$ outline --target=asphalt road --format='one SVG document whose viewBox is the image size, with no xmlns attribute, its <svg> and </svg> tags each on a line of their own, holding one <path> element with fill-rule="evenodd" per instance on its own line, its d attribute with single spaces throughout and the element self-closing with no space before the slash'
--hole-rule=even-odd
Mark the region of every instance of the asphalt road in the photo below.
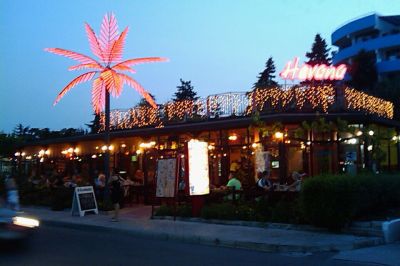
<svg viewBox="0 0 400 266">
<path fill-rule="evenodd" d="M 122 265 L 228 265 L 232 266 L 237 265 L 325 265 L 331 266 L 336 265 L 370 265 L 331 259 L 336 253 L 300 254 L 274 254 L 248 250 L 228 248 L 213 246 L 207 246 L 171 241 L 149 239 L 127 235 L 118 232 L 87 230 L 42 226 L 30 240 L 20 246 L 0 246 L 0 265 Z"/>
</svg>

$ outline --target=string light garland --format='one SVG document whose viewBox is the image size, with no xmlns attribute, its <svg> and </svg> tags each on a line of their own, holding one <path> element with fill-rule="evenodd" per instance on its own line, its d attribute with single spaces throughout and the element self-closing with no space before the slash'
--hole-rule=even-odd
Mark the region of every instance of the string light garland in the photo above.
<svg viewBox="0 0 400 266">
<path fill-rule="evenodd" d="M 393 118 L 394 110 L 393 103 L 384 100 L 376 97 L 371 96 L 363 92 L 358 91 L 354 89 L 346 87 L 345 90 L 345 100 L 346 108 L 358 111 L 362 111 L 391 119 Z"/>
<path fill-rule="evenodd" d="M 112 110 L 110 116 L 110 129 L 115 130 L 128 129 L 132 128 L 152 126 L 157 128 L 164 127 L 163 121 L 170 123 L 187 121 L 187 119 L 194 119 L 205 120 L 209 118 L 236 116 L 246 116 L 250 115 L 255 111 L 281 112 L 296 111 L 310 112 L 318 111 L 327 113 L 336 102 L 337 95 L 334 86 L 330 85 L 308 86 L 297 86 L 287 89 L 283 89 L 279 87 L 275 87 L 264 89 L 255 89 L 250 92 L 239 92 L 211 95 L 204 99 L 194 100 L 186 100 L 174 102 L 169 102 L 160 106 L 156 109 L 148 106 L 142 106 L 133 108 L 126 110 Z M 393 105 L 392 103 L 356 90 L 348 87 L 345 87 L 343 95 L 339 97 L 345 100 L 342 109 L 363 112 L 391 119 L 393 118 Z M 104 131 L 105 127 L 105 118 L 104 113 L 100 113 L 100 131 Z"/>
<path fill-rule="evenodd" d="M 327 112 L 329 107 L 334 103 L 335 90 L 332 85 L 322 85 L 324 86 L 295 87 L 285 90 L 278 87 L 263 89 L 256 89 L 249 94 L 249 98 L 253 99 L 253 102 L 258 111 L 262 111 L 265 109 L 281 109 L 282 112 L 286 109 L 294 109 L 301 110 L 306 107 L 309 107 L 314 110 L 319 109 L 324 112 Z M 247 114 L 249 114 L 253 111 L 249 107 Z"/>
</svg>

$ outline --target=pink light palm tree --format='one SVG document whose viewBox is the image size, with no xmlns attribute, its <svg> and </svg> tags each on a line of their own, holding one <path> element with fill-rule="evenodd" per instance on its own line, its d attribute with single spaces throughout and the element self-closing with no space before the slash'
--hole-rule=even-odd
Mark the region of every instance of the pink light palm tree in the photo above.
<svg viewBox="0 0 400 266">
<path fill-rule="evenodd" d="M 128 27 L 119 35 L 117 23 L 114 14 L 106 14 L 102 22 L 99 39 L 96 35 L 90 25 L 86 23 L 85 27 L 91 50 L 95 56 L 99 59 L 98 61 L 88 56 L 75 52 L 58 48 L 46 48 L 45 51 L 64 56 L 70 58 L 79 62 L 79 64 L 69 68 L 69 70 L 74 70 L 91 69 L 93 70 L 78 76 L 62 89 L 55 100 L 54 105 L 58 103 L 63 96 L 72 88 L 81 83 L 93 80 L 92 91 L 92 106 L 97 115 L 105 108 L 105 142 L 108 148 L 111 140 L 109 132 L 110 126 L 110 94 L 116 97 L 120 96 L 124 83 L 135 89 L 147 100 L 152 107 L 157 108 L 157 106 L 153 99 L 145 89 L 136 81 L 129 76 L 118 71 L 127 71 L 131 73 L 136 73 L 132 66 L 144 63 L 167 61 L 167 59 L 158 57 L 139 58 L 122 61 L 122 54 L 126 36 L 128 31 Z M 110 154 L 108 149 L 104 157 L 104 161 L 106 180 L 107 182 L 110 175 L 109 160 Z M 108 197 L 108 185 L 106 188 L 105 201 Z"/>
<path fill-rule="evenodd" d="M 167 61 L 167 58 L 154 57 L 131 59 L 122 61 L 122 55 L 126 36 L 128 32 L 128 27 L 125 28 L 121 34 L 119 34 L 116 18 L 113 14 L 106 14 L 102 22 L 99 39 L 89 24 L 85 23 L 85 27 L 92 53 L 98 58 L 98 61 L 88 56 L 75 52 L 58 48 L 46 48 L 45 51 L 70 58 L 79 62 L 79 64 L 70 67 L 69 70 L 74 70 L 91 69 L 93 70 L 80 75 L 73 80 L 61 90 L 56 99 L 54 105 L 58 103 L 63 96 L 70 90 L 77 85 L 81 83 L 93 80 L 92 91 L 92 102 L 93 110 L 98 114 L 105 108 L 107 92 L 116 97 L 120 97 L 124 83 L 137 90 L 149 103 L 152 107 L 157 108 L 157 106 L 153 99 L 149 94 L 139 83 L 129 76 L 118 71 L 126 71 L 132 73 L 136 73 L 132 66 L 144 63 Z M 97 74 L 98 77 L 92 80 Z"/>
</svg>

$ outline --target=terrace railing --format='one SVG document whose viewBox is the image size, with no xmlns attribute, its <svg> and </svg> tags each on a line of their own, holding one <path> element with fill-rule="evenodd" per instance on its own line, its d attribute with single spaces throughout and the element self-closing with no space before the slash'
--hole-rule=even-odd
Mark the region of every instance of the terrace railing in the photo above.
<svg viewBox="0 0 400 266">
<path fill-rule="evenodd" d="M 192 122 L 231 117 L 240 117 L 249 116 L 256 112 L 264 113 L 313 112 L 318 111 L 323 113 L 332 112 L 361 112 L 391 119 L 393 116 L 393 103 L 367 94 L 348 87 L 334 87 L 331 85 L 322 85 L 320 86 L 297 86 L 287 89 L 282 89 L 278 87 L 263 89 L 258 89 L 248 92 L 234 92 L 211 95 L 207 97 L 193 101 L 189 100 L 175 102 L 171 101 L 161 105 L 156 109 L 149 106 L 141 106 L 124 110 L 120 109 L 112 110 L 110 118 L 110 125 L 112 130 L 116 130 L 150 126 L 157 127 L 162 127 L 166 124 Z M 102 130 L 104 130 L 104 114 L 101 114 L 101 120 Z"/>
</svg>

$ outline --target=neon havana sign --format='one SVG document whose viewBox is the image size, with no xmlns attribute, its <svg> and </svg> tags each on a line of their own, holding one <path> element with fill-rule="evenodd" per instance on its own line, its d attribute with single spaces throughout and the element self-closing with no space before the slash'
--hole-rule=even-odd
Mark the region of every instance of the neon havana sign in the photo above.
<svg viewBox="0 0 400 266">
<path fill-rule="evenodd" d="M 346 65 L 342 64 L 337 66 L 330 66 L 323 64 L 319 64 L 312 66 L 308 64 L 305 64 L 300 67 L 298 66 L 299 58 L 295 57 L 293 60 L 288 62 L 282 71 L 279 75 L 284 79 L 288 79 L 292 80 L 296 79 L 303 80 L 342 80 L 346 73 L 347 69 Z"/>
</svg>

